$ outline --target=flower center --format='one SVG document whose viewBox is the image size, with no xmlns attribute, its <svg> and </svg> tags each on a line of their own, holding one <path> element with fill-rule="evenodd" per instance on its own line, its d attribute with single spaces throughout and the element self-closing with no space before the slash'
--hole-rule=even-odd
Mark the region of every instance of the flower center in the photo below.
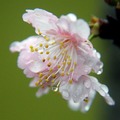
<svg viewBox="0 0 120 120">
<path fill-rule="evenodd" d="M 30 51 L 33 52 L 37 52 L 39 53 L 43 63 L 45 66 L 45 70 L 38 73 L 39 79 L 36 83 L 36 86 L 41 86 L 43 88 L 48 86 L 52 87 L 51 86 L 55 87 L 54 86 L 60 87 L 59 86 L 62 80 L 67 80 L 71 85 L 73 81 L 73 76 L 75 68 L 77 64 L 77 55 L 75 47 L 71 40 L 66 39 L 64 40 L 52 40 L 45 36 L 44 36 L 40 33 L 44 39 L 45 41 L 38 44 L 34 46 L 30 46 Z M 57 89 L 56 87 L 55 92 Z"/>
</svg>

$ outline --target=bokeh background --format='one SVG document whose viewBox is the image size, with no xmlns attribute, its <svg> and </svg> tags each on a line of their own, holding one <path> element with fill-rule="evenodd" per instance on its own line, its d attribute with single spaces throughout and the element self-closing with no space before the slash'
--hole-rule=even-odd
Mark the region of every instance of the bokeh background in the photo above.
<svg viewBox="0 0 120 120">
<path fill-rule="evenodd" d="M 82 18 L 89 22 L 92 15 L 96 15 L 99 17 L 105 18 L 106 13 L 110 13 L 114 14 L 113 9 L 108 6 L 103 0 L 58 0 L 60 1 L 54 0 L 7 0 L 1 1 L 0 2 L 0 70 L 0 120 L 114 120 L 120 120 L 120 61 L 120 49 L 112 45 L 112 42 L 99 39 L 95 39 L 91 42 L 95 45 L 94 46 L 101 54 L 102 58 L 101 58 L 104 63 L 104 70 L 103 74 L 97 77 L 100 81 L 100 82 L 105 84 L 109 87 L 110 91 L 110 95 L 114 98 L 116 102 L 115 106 L 111 107 L 106 104 L 101 96 L 97 95 L 92 105 L 90 110 L 84 114 L 79 111 L 76 112 L 69 109 L 66 101 L 62 99 L 60 95 L 53 92 L 44 96 L 40 98 L 36 98 L 35 93 L 38 90 L 35 88 L 29 88 L 30 79 L 26 78 L 20 69 L 17 68 L 17 59 L 18 53 L 12 54 L 9 50 L 9 45 L 14 41 L 19 41 L 24 39 L 31 35 L 35 35 L 34 29 L 29 25 L 22 20 L 22 15 L 25 11 L 27 9 L 41 8 L 49 11 L 53 13 L 59 17 L 62 14 L 66 14 L 71 12 L 76 14 L 80 18 Z"/>
</svg>

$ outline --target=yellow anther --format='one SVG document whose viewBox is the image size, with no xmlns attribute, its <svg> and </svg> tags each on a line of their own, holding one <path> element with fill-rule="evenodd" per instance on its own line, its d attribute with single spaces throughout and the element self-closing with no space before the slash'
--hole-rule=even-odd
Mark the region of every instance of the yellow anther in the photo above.
<svg viewBox="0 0 120 120">
<path fill-rule="evenodd" d="M 43 73 L 39 73 L 39 76 L 40 78 L 43 77 Z"/>
<path fill-rule="evenodd" d="M 63 50 L 61 54 L 64 55 L 65 53 Z"/>
<path fill-rule="evenodd" d="M 34 48 L 32 47 L 34 46 L 30 46 L 30 49 Z"/>
<path fill-rule="evenodd" d="M 62 71 L 64 71 L 64 67 L 62 67 Z"/>
<path fill-rule="evenodd" d="M 64 48 L 64 50 L 62 51 L 66 52 L 68 51 Z"/>
<path fill-rule="evenodd" d="M 51 52 L 47 51 L 46 50 L 46 54 L 49 54 Z"/>
<path fill-rule="evenodd" d="M 56 76 L 53 72 L 52 77 L 55 78 L 56 78 Z"/>
<path fill-rule="evenodd" d="M 70 65 L 71 61 L 68 61 L 67 64 Z"/>
<path fill-rule="evenodd" d="M 61 72 L 61 76 L 64 76 L 64 72 Z"/>
<path fill-rule="evenodd" d="M 69 75 L 68 71 L 67 73 L 66 71 L 66 75 Z"/>
<path fill-rule="evenodd" d="M 41 54 L 43 54 L 42 50 L 40 53 Z"/>
<path fill-rule="evenodd" d="M 42 79 L 39 79 L 40 84 L 42 81 Z"/>
<path fill-rule="evenodd" d="M 70 61 L 71 59 L 71 58 L 68 54 L 67 57 Z"/>
<path fill-rule="evenodd" d="M 50 57 L 47 57 L 47 60 L 50 60 Z"/>
<path fill-rule="evenodd" d="M 55 82 L 54 78 L 52 81 L 51 79 L 51 83 L 54 83 Z"/>
<path fill-rule="evenodd" d="M 31 49 L 31 52 L 34 52 L 34 49 Z"/>
<path fill-rule="evenodd" d="M 51 65 L 50 61 L 47 65 L 49 68 Z"/>
<path fill-rule="evenodd" d="M 36 53 L 38 50 L 38 48 L 35 48 Z"/>
<path fill-rule="evenodd" d="M 49 38 L 46 36 L 44 36 L 44 39 L 47 41 L 49 41 Z"/>
<path fill-rule="evenodd" d="M 59 68 L 62 66 L 58 65 L 56 66 Z"/>
<path fill-rule="evenodd" d="M 54 69 L 50 68 L 49 71 L 52 72 L 53 70 Z"/>
<path fill-rule="evenodd" d="M 41 85 L 41 88 L 44 88 L 44 85 Z"/>
<path fill-rule="evenodd" d="M 89 102 L 89 100 L 87 96 L 83 101 L 87 103 Z"/>
<path fill-rule="evenodd" d="M 59 42 L 61 43 L 59 44 L 63 46 L 65 44 L 63 42 Z"/>
<path fill-rule="evenodd" d="M 67 63 L 65 62 L 61 63 L 64 65 Z"/>
<path fill-rule="evenodd" d="M 69 81 L 69 84 L 72 84 L 73 82 L 73 80 L 71 78 Z"/>
<path fill-rule="evenodd" d="M 48 48 L 50 46 L 47 44 L 46 43 L 45 48 Z"/>
<path fill-rule="evenodd" d="M 53 60 L 56 60 L 56 56 L 52 57 L 55 59 Z"/>
<path fill-rule="evenodd" d="M 75 67 L 77 64 L 75 61 L 74 63 Z"/>
<path fill-rule="evenodd" d="M 45 79 L 46 82 L 50 82 L 49 81 L 48 77 L 47 79 Z"/>
<path fill-rule="evenodd" d="M 37 86 L 41 83 L 38 81 L 36 82 L 35 83 L 36 87 Z"/>
<path fill-rule="evenodd" d="M 47 79 L 48 77 L 49 76 L 45 76 L 44 79 Z"/>
<path fill-rule="evenodd" d="M 42 47 L 44 45 L 42 43 L 38 46 Z"/>
<path fill-rule="evenodd" d="M 38 34 L 41 35 L 42 34 L 38 28 Z"/>
<path fill-rule="evenodd" d="M 60 44 L 60 49 L 62 49 L 62 46 Z"/>
<path fill-rule="evenodd" d="M 43 62 L 45 62 L 45 59 L 42 59 Z"/>
<path fill-rule="evenodd" d="M 54 45 L 55 43 L 55 41 L 52 41 L 51 45 Z"/>
<path fill-rule="evenodd" d="M 30 51 L 33 52 L 34 52 L 34 47 L 32 46 L 30 46 Z"/>
<path fill-rule="evenodd" d="M 73 72 L 75 70 L 72 68 L 71 67 L 70 72 Z"/>
</svg>

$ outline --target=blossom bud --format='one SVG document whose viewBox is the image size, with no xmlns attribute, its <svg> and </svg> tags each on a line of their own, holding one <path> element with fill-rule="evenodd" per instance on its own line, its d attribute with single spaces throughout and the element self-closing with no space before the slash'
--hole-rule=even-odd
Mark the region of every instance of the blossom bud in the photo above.
<svg viewBox="0 0 120 120">
<path fill-rule="evenodd" d="M 91 19 L 90 23 L 89 23 L 91 30 L 91 34 L 94 36 L 98 36 L 100 34 L 100 30 L 99 32 L 101 25 L 108 23 L 107 22 L 107 21 L 99 18 L 95 16 L 94 15 Z"/>
</svg>

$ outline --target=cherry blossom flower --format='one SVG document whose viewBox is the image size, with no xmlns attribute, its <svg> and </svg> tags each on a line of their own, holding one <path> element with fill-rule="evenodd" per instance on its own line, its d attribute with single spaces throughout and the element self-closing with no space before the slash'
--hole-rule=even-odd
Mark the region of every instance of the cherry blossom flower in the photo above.
<svg viewBox="0 0 120 120">
<path fill-rule="evenodd" d="M 34 10 L 28 10 L 23 16 L 23 20 L 28 23 L 32 25 L 35 29 L 37 36 L 32 36 L 26 39 L 21 42 L 13 42 L 10 47 L 11 52 L 20 52 L 18 59 L 18 67 L 24 70 L 24 74 L 28 77 L 33 79 L 30 84 L 31 87 L 38 87 L 39 89 L 36 95 L 41 96 L 44 94 L 48 93 L 51 88 L 54 91 L 59 91 L 62 95 L 64 99 L 68 100 L 70 106 L 76 106 L 83 111 L 87 111 L 88 110 L 93 99 L 95 95 L 96 91 L 102 96 L 104 97 L 109 105 L 113 105 L 114 102 L 108 93 L 108 88 L 104 85 L 100 84 L 94 77 L 89 76 L 90 72 L 94 72 L 101 75 L 103 64 L 100 60 L 100 55 L 93 47 L 91 43 L 88 39 L 90 34 L 90 30 L 88 24 L 82 19 L 78 19 L 74 14 L 62 15 L 59 19 L 51 13 L 41 9 L 36 9 Z"/>
</svg>

